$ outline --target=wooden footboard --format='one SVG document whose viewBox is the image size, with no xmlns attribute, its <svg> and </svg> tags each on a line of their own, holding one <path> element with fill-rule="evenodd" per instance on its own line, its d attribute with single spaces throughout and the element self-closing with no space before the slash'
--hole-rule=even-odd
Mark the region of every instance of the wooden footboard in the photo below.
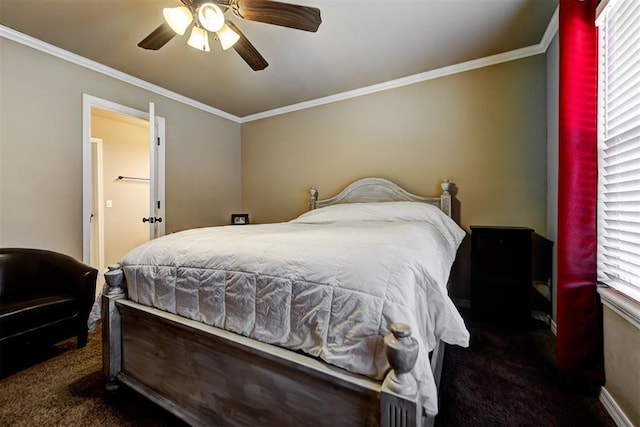
<svg viewBox="0 0 640 427">
<path fill-rule="evenodd" d="M 123 272 L 115 268 L 105 275 L 112 290 L 103 297 L 103 363 L 109 389 L 121 383 L 131 387 L 192 425 L 266 425 L 371 426 L 398 427 L 419 426 L 434 420 L 423 418 L 415 386 L 408 378 L 407 372 L 413 367 L 410 354 L 403 350 L 394 353 L 393 346 L 402 348 L 408 333 L 402 326 L 386 339 L 390 347 L 386 350 L 393 369 L 382 383 L 341 369 L 305 355 L 261 342 L 130 301 L 119 286 Z"/>
</svg>

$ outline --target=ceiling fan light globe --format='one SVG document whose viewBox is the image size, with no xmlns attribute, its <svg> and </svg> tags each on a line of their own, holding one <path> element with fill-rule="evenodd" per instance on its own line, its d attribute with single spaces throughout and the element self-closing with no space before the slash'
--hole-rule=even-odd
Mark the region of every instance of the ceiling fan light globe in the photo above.
<svg viewBox="0 0 640 427">
<path fill-rule="evenodd" d="M 193 19 L 192 15 L 188 8 L 184 6 L 169 8 L 163 8 L 163 14 L 165 19 L 167 23 L 176 33 L 183 36 L 187 28 L 191 23 Z"/>
<path fill-rule="evenodd" d="M 201 28 L 194 26 L 192 30 L 191 34 L 187 43 L 190 46 L 198 50 L 206 52 L 210 52 L 210 48 L 208 40 L 208 36 L 207 31 Z"/>
<path fill-rule="evenodd" d="M 198 19 L 202 27 L 211 32 L 216 32 L 220 30 L 225 24 L 225 20 L 224 15 L 222 11 L 218 6 L 213 3 L 203 3 L 198 9 Z"/>
<path fill-rule="evenodd" d="M 233 46 L 241 37 L 226 24 L 216 33 L 223 49 L 226 50 Z"/>
</svg>

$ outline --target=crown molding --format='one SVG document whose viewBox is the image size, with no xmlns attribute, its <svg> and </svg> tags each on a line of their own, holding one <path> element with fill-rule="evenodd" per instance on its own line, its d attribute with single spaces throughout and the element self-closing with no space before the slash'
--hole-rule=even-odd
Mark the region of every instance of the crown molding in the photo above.
<svg viewBox="0 0 640 427">
<path fill-rule="evenodd" d="M 558 31 L 558 7 L 556 9 L 539 44 L 523 48 L 437 69 L 377 84 L 320 98 L 241 117 L 233 115 L 158 86 L 52 45 L 4 26 L 0 25 L 0 36 L 106 75 L 184 104 L 238 123 L 244 123 L 315 107 L 418 83 L 472 70 L 545 53 Z"/>
<path fill-rule="evenodd" d="M 244 123 L 269 117 L 323 105 L 387 90 L 405 86 L 476 69 L 545 53 L 556 34 L 558 30 L 558 7 L 557 7 L 539 44 L 511 51 L 461 63 L 390 81 L 328 96 L 250 115 L 241 118 L 241 123 Z"/>
<path fill-rule="evenodd" d="M 555 10 L 551 18 L 539 45 L 543 48 L 546 53 L 549 46 L 553 40 L 557 33 L 559 28 L 559 5 Z"/>
<path fill-rule="evenodd" d="M 441 68 L 378 84 L 340 93 L 271 110 L 251 115 L 245 116 L 241 118 L 241 123 L 243 123 L 314 107 L 371 94 L 378 92 L 401 87 L 485 67 L 524 58 L 546 52 L 541 45 L 536 45 L 520 49 Z"/>
<path fill-rule="evenodd" d="M 209 113 L 235 122 L 240 123 L 241 119 L 237 116 L 231 114 L 171 91 L 146 81 L 122 72 L 97 62 L 73 53 L 2 25 L 0 25 L 0 37 L 5 38 L 75 64 L 97 72 L 167 98 Z"/>
</svg>

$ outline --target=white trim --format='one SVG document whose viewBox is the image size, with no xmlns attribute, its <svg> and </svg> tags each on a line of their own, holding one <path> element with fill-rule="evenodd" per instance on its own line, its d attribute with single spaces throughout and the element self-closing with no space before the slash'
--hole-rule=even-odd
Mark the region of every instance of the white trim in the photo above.
<svg viewBox="0 0 640 427">
<path fill-rule="evenodd" d="M 381 83 L 316 99 L 274 109 L 242 117 L 239 117 L 207 105 L 119 71 L 29 36 L 7 27 L 0 25 L 0 36 L 14 41 L 125 82 L 201 110 L 230 120 L 237 123 L 243 123 L 345 100 L 374 93 L 472 70 L 545 53 L 558 30 L 558 7 L 556 9 L 539 44 L 482 58 Z"/>
<path fill-rule="evenodd" d="M 82 115 L 82 160 L 83 164 L 82 175 L 82 216 L 83 262 L 90 264 L 91 260 L 90 251 L 91 251 L 90 240 L 91 185 L 91 106 L 92 103 L 88 100 L 88 95 L 83 94 Z"/>
<path fill-rule="evenodd" d="M 617 403 L 611 394 L 607 391 L 604 385 L 601 389 L 599 396 L 599 400 L 603 405 L 618 427 L 634 427 L 632 423 Z"/>
<path fill-rule="evenodd" d="M 96 144 L 97 149 L 96 170 L 90 173 L 97 175 L 97 193 L 94 197 L 97 199 L 98 211 L 98 252 L 98 258 L 97 262 L 98 266 L 99 274 L 102 274 L 105 269 L 104 221 L 104 196 L 103 173 L 103 139 L 90 137 L 91 144 Z"/>
<path fill-rule="evenodd" d="M 609 3 L 614 3 L 618 0 L 600 0 L 600 2 L 597 7 L 596 10 L 596 15 L 595 22 L 598 27 L 602 25 L 602 22 L 604 18 L 604 14 L 607 7 L 608 7 Z"/>
<path fill-rule="evenodd" d="M 539 45 L 544 48 L 545 53 L 546 52 L 557 32 L 559 28 L 559 5 L 555 10 L 553 15 L 548 24 L 548 25 Z"/>
<path fill-rule="evenodd" d="M 143 80 L 117 70 L 55 46 L 2 25 L 0 25 L 0 36 L 75 64 L 130 84 L 192 107 L 221 117 L 235 122 L 240 124 L 240 118 L 236 116 L 202 103 Z"/>
<path fill-rule="evenodd" d="M 550 45 L 558 30 L 558 7 L 557 7 L 544 33 L 540 43 L 535 45 L 474 60 L 469 61 L 450 66 L 437 69 L 390 81 L 320 98 L 262 112 L 242 117 L 239 123 L 244 123 L 269 117 L 327 104 L 382 91 L 401 87 L 421 82 L 498 64 L 545 53 Z"/>
<path fill-rule="evenodd" d="M 640 305 L 626 296 L 612 288 L 604 286 L 598 286 L 597 290 L 600 295 L 603 304 L 615 312 L 634 326 L 640 330 Z"/>
<path fill-rule="evenodd" d="M 134 108 L 119 104 L 118 103 L 83 93 L 83 105 L 88 104 L 89 108 L 88 112 L 91 113 L 90 106 L 96 106 L 100 108 L 131 116 L 147 121 L 149 120 L 149 116 L 148 112 L 138 110 Z M 90 125 L 88 128 L 90 134 Z"/>
<path fill-rule="evenodd" d="M 462 63 L 437 69 L 390 81 L 332 95 L 325 97 L 286 106 L 243 117 L 240 119 L 240 123 L 244 123 L 269 117 L 288 113 L 300 110 L 319 106 L 379 92 L 439 78 L 497 64 L 520 59 L 546 52 L 540 44 L 538 45 L 531 46 Z"/>
</svg>

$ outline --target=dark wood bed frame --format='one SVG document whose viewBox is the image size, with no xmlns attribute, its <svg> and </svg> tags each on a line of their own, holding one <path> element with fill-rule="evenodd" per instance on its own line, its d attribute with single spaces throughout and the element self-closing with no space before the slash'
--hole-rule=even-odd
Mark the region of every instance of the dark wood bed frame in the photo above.
<svg viewBox="0 0 640 427">
<path fill-rule="evenodd" d="M 267 344 L 128 300 L 123 285 L 124 275 L 116 264 L 105 275 L 110 290 L 102 297 L 103 367 L 108 389 L 116 389 L 121 382 L 155 402 L 191 425 L 242 426 L 272 425 L 283 426 L 369 426 L 402 427 L 432 425 L 434 418 L 424 416 L 415 387 L 407 374 L 415 362 L 403 348 L 403 342 L 411 346 L 412 339 L 403 324 L 393 324 L 394 333 L 385 338 L 385 345 L 392 369 L 382 382 L 351 373 L 304 354 Z M 448 180 L 442 183 L 443 194 L 436 197 L 424 197 L 411 194 L 389 181 L 379 178 L 365 178 L 350 185 L 337 195 L 325 200 L 318 200 L 316 187 L 311 188 L 310 209 L 341 203 L 384 201 L 414 201 L 434 204 L 451 216 L 451 198 Z M 439 343 L 431 355 L 431 367 L 438 387 L 445 343 Z M 399 353 L 392 350 L 400 346 Z"/>
</svg>

